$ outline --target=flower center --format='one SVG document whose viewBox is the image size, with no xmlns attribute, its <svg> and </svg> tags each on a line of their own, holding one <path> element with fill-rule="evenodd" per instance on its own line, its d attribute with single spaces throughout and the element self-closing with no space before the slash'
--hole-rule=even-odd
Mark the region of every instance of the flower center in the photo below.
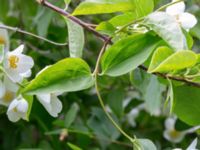
<svg viewBox="0 0 200 150">
<path fill-rule="evenodd" d="M 170 135 L 173 139 L 178 138 L 181 134 L 182 133 L 175 130 L 171 130 L 173 131 L 170 131 L 169 135 L 170 133 Z"/>
<path fill-rule="evenodd" d="M 11 55 L 9 58 L 10 68 L 15 69 L 17 68 L 17 63 L 19 62 L 19 58 L 15 55 Z"/>
<path fill-rule="evenodd" d="M 0 44 L 5 44 L 6 42 L 4 38 L 0 37 Z"/>
<path fill-rule="evenodd" d="M 4 94 L 3 101 L 6 103 L 10 103 L 14 98 L 14 93 L 9 91 L 6 91 L 5 96 Z"/>
</svg>

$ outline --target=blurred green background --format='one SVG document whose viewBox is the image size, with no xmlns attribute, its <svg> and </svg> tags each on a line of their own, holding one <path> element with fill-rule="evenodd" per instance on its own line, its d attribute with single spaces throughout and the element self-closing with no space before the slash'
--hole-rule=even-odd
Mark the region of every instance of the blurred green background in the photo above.
<svg viewBox="0 0 200 150">
<path fill-rule="evenodd" d="M 5 109 L 1 105 L 0 112 L 0 150 L 29 149 L 59 150 L 66 149 L 71 149 L 70 143 L 76 145 L 85 150 L 99 150 L 103 149 L 112 150 L 125 150 L 132 149 L 128 142 L 112 125 L 108 120 L 99 105 L 97 97 L 94 89 L 73 93 L 67 93 L 59 97 L 62 101 L 64 107 L 62 112 L 58 118 L 52 118 L 35 98 L 30 118 L 30 122 L 21 121 L 14 123 L 9 122 L 5 113 Z M 149 138 L 157 145 L 158 149 L 170 149 L 176 147 L 186 148 L 197 135 L 193 134 L 187 135 L 181 143 L 175 144 L 169 142 L 163 138 L 164 122 L 167 114 L 162 112 L 155 115 L 151 115 L 145 110 L 141 110 L 135 120 L 136 126 L 130 123 L 130 117 L 135 118 L 129 115 L 131 110 L 144 102 L 144 92 L 146 88 L 143 84 L 148 81 L 150 77 L 143 72 L 137 70 L 133 73 L 136 74 L 137 82 L 133 84 L 129 79 L 129 75 L 116 78 L 111 78 L 105 77 L 101 79 L 101 92 L 108 107 L 112 111 L 112 115 L 116 120 L 130 135 L 134 133 L 137 137 L 144 138 Z M 15 27 L 40 35 L 56 42 L 66 43 L 67 39 L 67 26 L 63 18 L 58 14 L 39 5 L 33 0 L 0 0 L 0 22 L 7 25 Z M 68 46 L 56 46 L 26 35 L 11 31 L 9 31 L 11 50 L 15 49 L 21 43 L 25 44 L 25 53 L 32 56 L 35 62 L 32 77 L 44 67 L 64 58 L 69 57 Z M 85 34 L 85 45 L 83 57 L 89 64 L 94 69 L 97 56 L 102 44 L 96 37 L 86 31 Z M 115 14 L 98 15 L 79 17 L 86 22 L 97 24 L 114 16 Z M 193 13 L 200 20 L 200 0 L 187 0 L 187 11 Z M 200 22 L 190 31 L 195 40 L 194 50 L 198 51 L 200 44 Z M 180 121 L 178 121 L 175 127 L 179 130 L 183 130 L 189 128 L 187 125 Z M 81 1 L 79 0 L 73 0 L 68 10 L 71 13 Z M 51 0 L 51 2 L 61 8 L 65 7 L 63 0 Z M 168 0 L 155 0 L 155 4 L 157 8 L 169 2 Z M 164 101 L 165 91 L 161 89 L 160 93 L 162 101 Z"/>
</svg>

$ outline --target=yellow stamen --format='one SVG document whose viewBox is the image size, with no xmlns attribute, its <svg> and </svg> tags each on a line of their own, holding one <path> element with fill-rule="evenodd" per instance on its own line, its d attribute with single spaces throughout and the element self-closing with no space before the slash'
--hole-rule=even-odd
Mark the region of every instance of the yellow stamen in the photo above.
<svg viewBox="0 0 200 150">
<path fill-rule="evenodd" d="M 19 62 L 19 58 L 15 55 L 11 55 L 9 58 L 10 68 L 15 69 L 17 68 L 17 63 Z"/>
<path fill-rule="evenodd" d="M 172 138 L 174 139 L 180 136 L 181 134 L 182 133 L 175 130 L 171 130 L 173 131 L 169 131 L 171 132 L 169 133 Z"/>
<path fill-rule="evenodd" d="M 18 111 L 16 107 L 12 109 L 14 110 L 13 111 L 17 113 Z"/>
<path fill-rule="evenodd" d="M 6 103 L 10 103 L 14 98 L 14 93 L 9 91 L 6 91 L 5 96 L 4 94 L 3 101 Z"/>
<path fill-rule="evenodd" d="M 0 44 L 6 44 L 6 40 L 2 37 L 0 37 Z"/>
</svg>

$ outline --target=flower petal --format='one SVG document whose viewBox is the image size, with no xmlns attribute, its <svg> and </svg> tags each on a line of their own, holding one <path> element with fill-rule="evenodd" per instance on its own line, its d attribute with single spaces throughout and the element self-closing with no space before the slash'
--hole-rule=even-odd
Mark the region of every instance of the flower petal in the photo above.
<svg viewBox="0 0 200 150">
<path fill-rule="evenodd" d="M 17 68 L 18 73 L 25 73 L 31 69 L 33 67 L 34 63 L 32 58 L 28 56 L 21 54 L 19 56 L 18 54 L 19 60 L 19 61 L 17 65 L 18 65 Z"/>
<path fill-rule="evenodd" d="M 183 13 L 179 15 L 179 19 L 178 19 L 181 24 L 183 28 L 187 30 L 192 28 L 197 24 L 197 20 L 195 16 L 189 13 Z"/>
<path fill-rule="evenodd" d="M 27 72 L 19 74 L 23 77 L 26 78 L 30 77 L 32 73 L 31 69 L 30 68 Z"/>
<path fill-rule="evenodd" d="M 174 118 L 167 118 L 165 121 L 165 128 L 168 130 L 174 130 L 175 126 L 176 119 Z"/>
<path fill-rule="evenodd" d="M 7 115 L 9 120 L 13 122 L 16 122 L 20 120 L 20 116 L 16 113 L 12 111 L 7 111 Z"/>
<path fill-rule="evenodd" d="M 5 69 L 6 73 L 6 74 L 11 81 L 12 79 L 12 82 L 17 83 L 17 82 L 20 83 L 23 79 L 22 75 L 21 77 L 20 74 L 15 71 L 16 70 L 9 69 Z"/>
<path fill-rule="evenodd" d="M 52 95 L 51 100 L 52 111 L 50 112 L 49 112 L 51 116 L 56 117 L 58 116 L 58 112 L 59 114 L 62 110 L 62 106 L 63 107 L 61 102 L 57 97 L 56 95 Z"/>
<path fill-rule="evenodd" d="M 24 45 L 21 45 L 14 50 L 8 53 L 11 55 L 18 55 L 22 53 L 24 48 Z"/>
<path fill-rule="evenodd" d="M 174 16 L 177 15 L 182 14 L 180 13 L 184 13 L 185 9 L 185 7 L 186 7 L 184 2 L 181 2 L 177 3 L 166 8 L 166 13 L 167 13 Z M 175 0 L 171 1 L 173 2 L 177 1 Z"/>
<path fill-rule="evenodd" d="M 8 51 L 9 49 L 9 38 L 7 30 L 4 29 L 0 29 L 0 44 L 4 44 L 1 42 L 6 42 L 4 43 L 5 45 L 5 50 Z"/>
<path fill-rule="evenodd" d="M 18 104 L 16 108 L 17 108 L 18 112 L 22 113 L 26 113 L 28 110 L 28 102 L 26 100 L 22 98 L 23 99 L 20 99 Z"/>
</svg>

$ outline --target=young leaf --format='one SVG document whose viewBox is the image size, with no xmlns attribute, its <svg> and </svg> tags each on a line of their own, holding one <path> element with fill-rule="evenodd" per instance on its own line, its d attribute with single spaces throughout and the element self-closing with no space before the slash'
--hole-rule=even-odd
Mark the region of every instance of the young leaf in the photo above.
<svg viewBox="0 0 200 150">
<path fill-rule="evenodd" d="M 173 50 L 165 46 L 157 48 L 152 57 L 152 59 L 149 67 L 148 72 L 151 72 L 156 68 L 166 59 L 171 55 L 173 54 Z"/>
<path fill-rule="evenodd" d="M 27 95 L 23 95 L 23 97 L 28 103 L 28 110 L 26 116 L 26 120 L 29 121 L 29 117 L 32 109 L 33 97 L 34 96 Z"/>
<path fill-rule="evenodd" d="M 82 27 L 76 23 L 72 21 L 65 18 L 66 22 L 67 22 L 68 30 L 68 39 L 69 45 L 70 57 L 82 57 L 82 53 L 84 46 L 84 31 Z"/>
<path fill-rule="evenodd" d="M 132 0 L 87 0 L 83 2 L 74 10 L 73 15 L 80 15 L 97 14 L 101 14 L 110 13 L 119 12 L 130 11 L 134 9 L 134 7 L 131 1 Z"/>
<path fill-rule="evenodd" d="M 96 14 L 100 14 L 118 12 L 134 12 L 134 15 L 138 17 L 140 17 L 144 16 L 153 11 L 154 6 L 154 2 L 151 0 L 86 0 L 86 1 L 81 3 L 76 9 L 73 14 L 75 15 L 79 15 Z"/>
<path fill-rule="evenodd" d="M 75 91 L 86 89 L 92 86 L 94 82 L 93 78 L 91 74 L 90 69 L 87 63 L 81 59 L 79 58 L 66 58 L 49 67 L 43 71 L 34 79 L 31 82 L 25 89 L 24 92 L 29 94 L 50 93 L 62 92 Z"/>
<path fill-rule="evenodd" d="M 136 68 L 140 65 L 145 61 L 147 60 L 147 59 L 158 44 L 160 40 L 156 37 L 152 36 L 148 34 L 135 34 L 137 35 L 130 36 L 119 41 L 109 48 L 104 54 L 101 61 L 102 70 L 102 74 L 105 74 L 111 76 L 119 76 L 127 73 Z"/>
<path fill-rule="evenodd" d="M 155 32 L 171 47 L 176 51 L 180 50 L 184 50 L 188 49 L 188 48 L 187 44 L 186 39 L 182 31 L 180 26 L 174 17 L 164 12 L 156 12 L 147 16 L 144 21 L 144 24 L 150 28 Z"/>
<path fill-rule="evenodd" d="M 198 57 L 194 52 L 187 50 L 185 50 L 179 51 L 173 54 L 168 57 L 163 61 L 161 63 L 161 60 L 167 56 L 169 53 L 170 55 L 170 50 L 168 49 L 157 49 L 159 50 L 155 52 L 155 56 L 154 54 L 150 67 L 151 65 L 149 72 L 153 73 L 154 72 L 162 72 L 167 73 L 167 72 L 179 70 L 191 67 L 193 66 L 197 63 Z M 157 61 L 160 64 L 156 64 Z M 163 51 L 167 50 L 166 51 L 166 52 Z"/>
<path fill-rule="evenodd" d="M 72 150 L 83 150 L 81 148 L 69 142 L 67 144 L 71 149 Z"/>
<path fill-rule="evenodd" d="M 200 123 L 200 108 L 199 110 L 200 102 L 200 95 L 199 88 L 185 85 L 180 85 L 182 86 L 175 86 L 173 87 L 174 93 L 174 108 L 173 110 L 176 115 L 183 121 L 190 125 L 194 125 L 192 126 L 199 125 Z"/>
</svg>

